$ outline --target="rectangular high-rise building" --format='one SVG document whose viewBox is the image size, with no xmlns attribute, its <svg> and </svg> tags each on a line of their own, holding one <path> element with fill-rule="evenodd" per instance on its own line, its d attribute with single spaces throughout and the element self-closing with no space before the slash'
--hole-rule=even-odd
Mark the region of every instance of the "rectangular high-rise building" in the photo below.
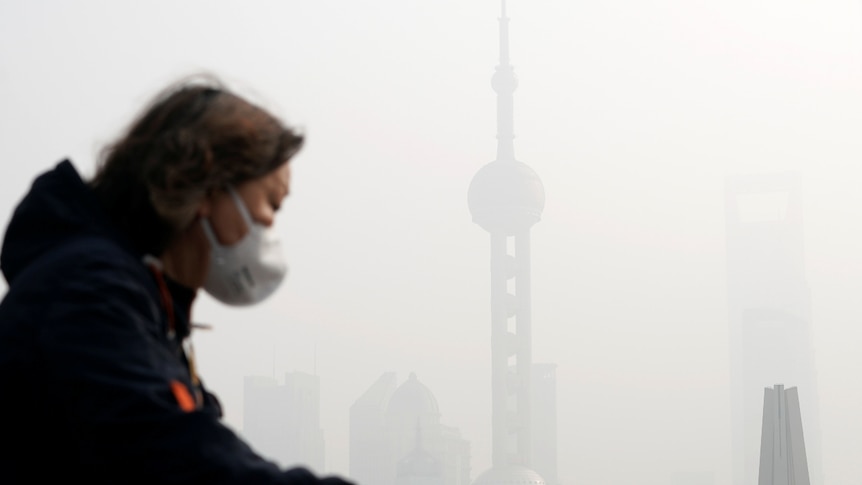
<svg viewBox="0 0 862 485">
<path fill-rule="evenodd" d="M 532 431 L 531 435 L 532 469 L 544 478 L 546 485 L 559 485 L 557 466 L 557 422 L 556 389 L 556 364 L 550 363 L 534 363 L 532 367 L 531 389 L 532 399 L 531 410 L 532 416 L 531 421 Z"/>
<path fill-rule="evenodd" d="M 386 426 L 385 410 L 390 398 L 397 388 L 397 375 L 393 372 L 388 372 L 381 375 L 374 384 L 362 394 L 350 408 L 349 455 L 349 476 L 361 484 L 393 485 L 396 473 L 396 461 L 393 456 L 390 434 Z"/>
<path fill-rule="evenodd" d="M 756 485 L 758 476 L 763 389 L 778 382 L 798 388 L 808 441 L 812 484 L 819 485 L 819 430 L 815 373 L 811 329 L 810 297 L 805 271 L 802 213 L 802 189 L 799 175 L 792 173 L 732 177 L 727 180 L 726 191 L 727 292 L 729 315 L 732 456 L 734 485 Z"/>
<path fill-rule="evenodd" d="M 281 385 L 274 378 L 257 376 L 244 378 L 244 403 L 243 434 L 255 450 L 284 467 L 303 466 L 321 474 L 324 470 L 324 438 L 320 423 L 319 398 L 320 392 L 319 376 L 296 372 L 285 374 L 284 381 Z"/>
</svg>

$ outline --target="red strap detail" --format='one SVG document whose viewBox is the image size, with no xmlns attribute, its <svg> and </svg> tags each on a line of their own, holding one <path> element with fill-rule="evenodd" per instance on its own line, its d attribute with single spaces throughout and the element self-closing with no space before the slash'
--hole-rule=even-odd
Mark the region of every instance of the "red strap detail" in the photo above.
<svg viewBox="0 0 862 485">
<path fill-rule="evenodd" d="M 176 328 L 173 300 L 170 293 L 161 271 L 153 265 L 148 265 L 154 275 L 160 291 L 161 300 L 167 314 L 170 332 L 175 332 Z"/>
</svg>

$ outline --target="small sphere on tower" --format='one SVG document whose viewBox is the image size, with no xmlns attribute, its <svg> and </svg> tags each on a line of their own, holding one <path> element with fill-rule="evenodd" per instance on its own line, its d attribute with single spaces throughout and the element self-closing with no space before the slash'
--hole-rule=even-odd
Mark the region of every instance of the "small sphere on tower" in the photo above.
<svg viewBox="0 0 862 485">
<path fill-rule="evenodd" d="M 492 78 L 492 87 L 497 94 L 512 94 L 518 88 L 518 80 L 516 75 L 512 66 L 506 65 L 504 66 L 498 66 Z"/>
</svg>

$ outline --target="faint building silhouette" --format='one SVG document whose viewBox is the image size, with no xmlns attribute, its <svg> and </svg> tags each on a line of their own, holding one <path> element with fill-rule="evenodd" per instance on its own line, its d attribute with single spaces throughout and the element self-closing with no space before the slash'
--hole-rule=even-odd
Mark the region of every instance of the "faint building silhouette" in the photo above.
<svg viewBox="0 0 862 485">
<path fill-rule="evenodd" d="M 385 411 L 390 398 L 398 386 L 395 372 L 389 372 L 384 374 L 356 400 L 350 409 L 349 424 L 349 475 L 360 484 L 378 484 L 382 485 L 392 483 L 393 478 L 392 459 L 393 451 L 388 440 Z"/>
<path fill-rule="evenodd" d="M 284 383 L 280 385 L 275 378 L 258 376 L 245 377 L 244 386 L 243 434 L 255 450 L 286 467 L 301 465 L 320 473 L 324 472 L 324 438 L 320 423 L 319 400 L 319 380 L 318 376 L 298 372 L 285 374 Z"/>
<path fill-rule="evenodd" d="M 470 446 L 457 429 L 441 424 L 438 403 L 432 392 L 412 373 L 404 383 L 396 387 L 396 375 L 392 372 L 383 374 L 350 408 L 350 477 L 360 483 L 380 485 L 470 485 Z"/>
<path fill-rule="evenodd" d="M 758 485 L 810 485 L 809 474 L 798 393 L 796 388 L 784 389 L 784 385 L 777 385 L 773 388 L 764 389 L 763 413 Z"/>
<path fill-rule="evenodd" d="M 444 473 L 441 461 L 433 454 L 425 450 L 422 443 L 422 431 L 421 426 L 418 422 L 415 438 L 416 442 L 415 447 L 412 451 L 398 461 L 396 468 L 396 476 L 395 485 L 444 485 Z"/>
<path fill-rule="evenodd" d="M 469 185 L 468 202 L 473 221 L 490 233 L 491 256 L 492 420 L 492 468 L 478 477 L 476 483 L 486 485 L 501 483 L 547 483 L 555 485 L 557 480 L 556 445 L 556 385 L 554 365 L 535 366 L 532 359 L 531 276 L 530 229 L 540 220 L 545 201 L 544 187 L 536 172 L 515 158 L 513 96 L 518 84 L 513 68 L 509 62 L 508 18 L 506 14 L 506 1 L 501 0 L 502 14 L 500 20 L 500 62 L 492 79 L 492 85 L 497 94 L 497 159 L 480 168 Z"/>
<path fill-rule="evenodd" d="M 532 443 L 531 450 L 532 455 L 531 466 L 545 481 L 549 485 L 555 485 L 559 484 L 557 472 L 557 410 L 556 387 L 556 364 L 550 363 L 534 363 L 531 382 L 532 389 L 531 393 L 532 397 L 531 408 Z"/>
<path fill-rule="evenodd" d="M 791 173 L 731 177 L 726 182 L 727 293 L 728 297 L 731 395 L 733 485 L 755 485 L 758 475 L 763 389 L 777 382 L 798 386 L 809 447 L 809 461 L 812 483 L 820 484 L 819 422 L 811 328 L 810 296 L 805 273 L 802 214 L 802 189 L 799 175 Z"/>
</svg>

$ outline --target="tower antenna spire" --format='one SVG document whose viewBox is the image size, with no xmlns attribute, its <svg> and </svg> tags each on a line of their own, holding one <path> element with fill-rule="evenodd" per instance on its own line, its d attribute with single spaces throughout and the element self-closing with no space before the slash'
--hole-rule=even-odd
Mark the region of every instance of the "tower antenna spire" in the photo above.
<svg viewBox="0 0 862 485">
<path fill-rule="evenodd" d="M 509 50 L 508 27 L 509 18 L 507 17 L 506 8 L 506 0 L 501 0 L 500 36 L 500 66 L 509 66 Z"/>
<path fill-rule="evenodd" d="M 514 131 L 513 94 L 518 84 L 514 71 L 509 60 L 509 19 L 506 12 L 506 0 L 501 0 L 501 13 L 499 31 L 499 38 L 500 60 L 492 79 L 492 85 L 497 94 L 497 161 L 515 161 L 514 148 Z"/>
</svg>

